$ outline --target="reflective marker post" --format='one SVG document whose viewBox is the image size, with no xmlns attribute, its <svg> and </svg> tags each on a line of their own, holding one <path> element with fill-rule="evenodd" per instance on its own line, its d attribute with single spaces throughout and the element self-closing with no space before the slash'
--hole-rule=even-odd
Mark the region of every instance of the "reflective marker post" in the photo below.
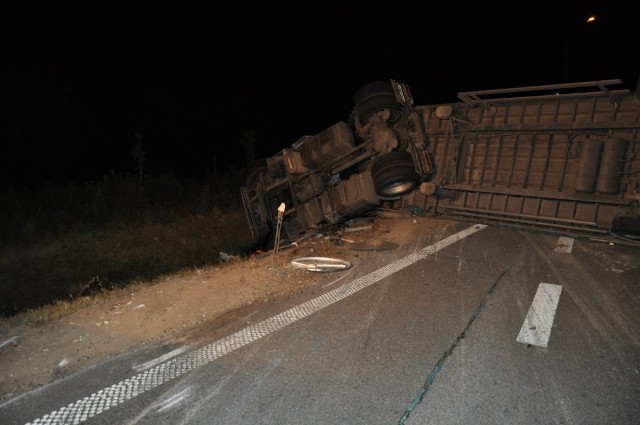
<svg viewBox="0 0 640 425">
<path fill-rule="evenodd" d="M 285 203 L 281 203 L 278 209 L 277 222 L 275 239 L 274 248 L 272 267 L 275 267 L 277 255 L 279 250 L 280 238 L 281 229 L 285 207 Z"/>
</svg>

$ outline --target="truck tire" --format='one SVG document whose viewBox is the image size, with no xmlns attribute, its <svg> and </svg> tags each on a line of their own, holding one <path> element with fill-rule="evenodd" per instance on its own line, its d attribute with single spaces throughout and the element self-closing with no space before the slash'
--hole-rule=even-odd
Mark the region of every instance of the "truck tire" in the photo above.
<svg viewBox="0 0 640 425">
<path fill-rule="evenodd" d="M 262 178 L 261 176 L 269 176 L 269 171 L 266 159 L 259 159 L 250 164 L 246 169 L 243 174 L 243 179 L 247 188 L 254 190 L 258 187 L 258 185 Z"/>
<path fill-rule="evenodd" d="M 392 87 L 390 82 L 382 82 L 378 81 L 366 85 L 357 90 L 354 96 L 354 104 L 361 125 L 366 125 L 369 117 L 374 113 L 385 109 L 400 110 L 401 106 L 397 101 Z"/>
<path fill-rule="evenodd" d="M 383 155 L 374 161 L 371 170 L 375 190 L 378 195 L 384 198 L 400 197 L 415 190 L 419 184 L 419 176 L 415 170 L 411 154 L 405 151 L 394 151 Z"/>
</svg>

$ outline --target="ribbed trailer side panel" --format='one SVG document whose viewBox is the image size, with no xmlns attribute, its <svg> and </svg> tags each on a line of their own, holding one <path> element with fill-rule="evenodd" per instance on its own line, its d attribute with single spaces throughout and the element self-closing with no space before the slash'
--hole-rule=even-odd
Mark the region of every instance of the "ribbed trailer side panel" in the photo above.
<svg viewBox="0 0 640 425">
<path fill-rule="evenodd" d="M 557 95 L 450 104 L 444 111 L 441 105 L 417 107 L 425 123 L 430 152 L 436 169 L 433 180 L 440 187 L 437 196 L 426 196 L 418 192 L 410 196 L 409 202 L 431 213 L 457 218 L 485 220 L 515 225 L 590 234 L 609 234 L 614 218 L 630 210 L 636 211 L 640 196 L 640 146 L 638 132 L 640 125 L 638 98 L 630 94 L 615 95 L 606 91 L 596 94 L 565 97 Z"/>
</svg>

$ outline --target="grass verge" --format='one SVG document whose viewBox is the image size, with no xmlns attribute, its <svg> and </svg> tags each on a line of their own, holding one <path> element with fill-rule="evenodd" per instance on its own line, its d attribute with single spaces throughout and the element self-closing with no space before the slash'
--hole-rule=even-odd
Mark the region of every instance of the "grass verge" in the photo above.
<svg viewBox="0 0 640 425">
<path fill-rule="evenodd" d="M 110 181 L 94 184 L 91 189 L 96 197 L 87 197 L 85 189 L 80 197 L 76 184 L 66 191 L 60 188 L 32 192 L 30 196 L 13 197 L 14 202 L 31 205 L 32 216 L 21 205 L 13 205 L 12 222 L 37 223 L 42 232 L 33 232 L 30 226 L 22 225 L 19 229 L 29 228 L 29 233 L 4 228 L 4 235 L 13 235 L 12 244 L 5 239 L 0 249 L 0 316 L 7 318 L 23 313 L 35 320 L 36 315 L 59 316 L 75 302 L 108 291 L 124 287 L 133 283 L 148 282 L 159 276 L 189 269 L 217 264 L 220 260 L 220 252 L 240 256 L 254 248 L 243 210 L 239 205 L 237 185 L 233 179 L 195 182 L 186 185 L 166 177 L 147 180 L 146 186 L 136 186 L 140 181 L 130 177 L 114 183 Z M 118 211 L 119 206 L 127 204 L 127 200 L 135 199 L 126 210 Z M 107 186 L 111 190 L 106 203 L 104 193 Z M 48 312 L 32 312 L 47 305 Z M 88 216 L 79 212 L 92 210 Z M 63 199 L 56 205 L 55 196 Z M 162 188 L 166 189 L 165 197 L 161 196 Z M 44 215 L 45 203 L 49 213 Z"/>
</svg>

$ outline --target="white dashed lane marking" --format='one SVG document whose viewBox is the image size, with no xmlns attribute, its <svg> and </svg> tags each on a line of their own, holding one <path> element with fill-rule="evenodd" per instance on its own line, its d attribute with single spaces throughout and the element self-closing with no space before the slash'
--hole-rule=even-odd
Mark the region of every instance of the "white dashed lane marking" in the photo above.
<svg viewBox="0 0 640 425">
<path fill-rule="evenodd" d="M 561 253 L 571 253 L 572 251 L 573 246 L 574 242 L 574 238 L 568 237 L 559 237 L 557 244 L 554 250 L 554 252 Z"/>
<path fill-rule="evenodd" d="M 333 304 L 431 255 L 460 240 L 485 228 L 487 225 L 475 225 L 435 243 L 318 297 L 263 321 L 195 350 L 161 363 L 125 380 L 110 386 L 28 423 L 31 424 L 78 424 L 105 411 L 206 364 Z"/>
<path fill-rule="evenodd" d="M 545 283 L 540 283 L 516 341 L 519 342 L 543 347 L 547 347 L 551 332 L 557 307 L 563 286 Z"/>
</svg>

